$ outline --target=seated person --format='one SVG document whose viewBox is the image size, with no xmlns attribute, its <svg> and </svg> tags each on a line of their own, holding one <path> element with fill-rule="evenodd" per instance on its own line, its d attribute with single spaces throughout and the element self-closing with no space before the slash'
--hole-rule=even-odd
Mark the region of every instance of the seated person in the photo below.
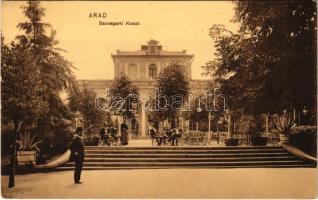
<svg viewBox="0 0 318 200">
<path fill-rule="evenodd" d="M 163 143 L 166 144 L 167 139 L 170 143 L 171 140 L 172 132 L 170 129 L 166 128 L 164 128 Z"/>
<path fill-rule="evenodd" d="M 165 135 L 168 139 L 168 141 L 171 141 L 172 136 L 173 132 L 173 130 L 167 128 L 166 130 L 165 128 Z"/>
<path fill-rule="evenodd" d="M 100 129 L 100 133 L 101 139 L 103 142 L 103 144 L 108 144 L 106 145 L 110 146 L 110 141 L 109 143 L 110 135 L 110 130 L 109 126 L 105 123 L 104 123 L 102 128 Z"/>
<path fill-rule="evenodd" d="M 178 139 L 182 137 L 183 131 L 184 130 L 180 129 L 174 128 L 172 132 L 171 141 L 172 146 L 176 145 L 177 147 L 178 145 Z"/>
<path fill-rule="evenodd" d="M 160 146 L 162 142 L 163 137 L 158 134 L 156 129 L 152 126 L 150 126 L 149 131 L 150 134 L 152 138 L 155 138 L 157 142 L 158 146 Z"/>
</svg>

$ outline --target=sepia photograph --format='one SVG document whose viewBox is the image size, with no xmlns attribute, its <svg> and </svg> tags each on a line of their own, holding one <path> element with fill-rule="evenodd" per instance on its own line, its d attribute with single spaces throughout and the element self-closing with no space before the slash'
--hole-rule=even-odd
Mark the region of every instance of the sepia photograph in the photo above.
<svg viewBox="0 0 318 200">
<path fill-rule="evenodd" d="M 316 0 L 255 1 L 239 0 L 217 1 L 63 1 L 11 1 L 3 0 L 1 5 L 1 198 L 29 199 L 211 199 L 317 199 L 317 4 Z"/>
</svg>

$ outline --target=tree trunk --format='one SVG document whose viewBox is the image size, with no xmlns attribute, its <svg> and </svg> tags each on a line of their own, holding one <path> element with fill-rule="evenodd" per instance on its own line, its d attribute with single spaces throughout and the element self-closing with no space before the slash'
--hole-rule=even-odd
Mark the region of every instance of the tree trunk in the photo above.
<svg viewBox="0 0 318 200">
<path fill-rule="evenodd" d="M 19 126 L 20 126 L 16 121 L 14 124 L 14 134 L 11 146 L 10 145 L 11 149 L 10 165 L 9 180 L 8 187 L 11 188 L 13 188 L 15 185 L 15 181 L 14 177 L 15 175 L 16 157 L 16 143 L 17 133 L 19 130 Z"/>
</svg>

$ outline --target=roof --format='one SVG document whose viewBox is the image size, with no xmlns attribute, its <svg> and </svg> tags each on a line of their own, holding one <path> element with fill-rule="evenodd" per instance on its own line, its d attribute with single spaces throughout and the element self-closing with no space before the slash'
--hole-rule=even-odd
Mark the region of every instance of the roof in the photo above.
<svg viewBox="0 0 318 200">
<path fill-rule="evenodd" d="M 116 53 L 111 55 L 112 57 L 125 56 L 178 56 L 193 57 L 193 55 L 191 55 L 187 54 L 186 50 L 176 51 L 172 51 L 162 50 L 162 46 L 157 44 L 159 43 L 159 42 L 153 39 L 152 39 L 146 43 L 149 45 L 142 45 L 140 50 L 131 51 L 127 51 L 117 50 Z"/>
<path fill-rule="evenodd" d="M 162 50 L 160 51 L 156 54 L 148 54 L 147 51 L 140 50 L 132 51 L 122 51 L 118 50 L 117 49 L 116 54 L 112 54 L 112 56 L 151 56 L 155 55 L 168 56 L 194 56 L 192 55 L 186 54 L 186 52 L 185 50 L 181 51 L 170 51 Z"/>
</svg>

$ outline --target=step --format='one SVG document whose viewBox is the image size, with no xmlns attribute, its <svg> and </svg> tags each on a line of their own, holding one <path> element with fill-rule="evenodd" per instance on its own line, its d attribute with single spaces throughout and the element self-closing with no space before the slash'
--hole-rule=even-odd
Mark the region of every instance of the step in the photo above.
<svg viewBox="0 0 318 200">
<path fill-rule="evenodd" d="M 237 168 L 246 167 L 250 168 L 269 167 L 315 167 L 316 164 L 307 162 L 300 159 L 289 153 L 281 147 L 266 147 L 262 146 L 258 147 L 250 147 L 246 146 L 240 147 L 201 147 L 186 147 L 182 146 L 174 147 L 170 146 L 152 147 L 111 147 L 105 146 L 101 147 L 91 146 L 86 148 L 85 153 L 86 153 L 83 169 L 96 169 L 100 170 L 115 169 L 152 169 L 175 168 Z M 69 162 L 56 168 L 56 170 L 65 170 L 74 169 L 74 162 Z"/>
<path fill-rule="evenodd" d="M 298 159 L 298 158 L 290 156 L 285 156 L 283 157 L 240 157 L 220 158 L 85 158 L 85 162 L 107 162 L 105 163 L 112 162 L 206 162 L 227 161 L 240 161 L 244 160 L 253 161 L 258 161 L 262 160 L 266 161 L 287 160 L 293 160 Z"/>
<path fill-rule="evenodd" d="M 105 166 L 110 167 L 118 167 L 127 166 L 125 167 L 132 166 L 130 167 L 139 166 L 167 166 L 165 167 L 172 166 L 235 166 L 242 166 L 249 165 L 247 166 L 268 165 L 274 165 L 289 164 L 287 165 L 294 164 L 307 164 L 306 162 L 299 160 L 290 160 L 284 161 L 280 160 L 276 161 L 269 160 L 271 161 L 227 161 L 221 162 L 223 161 L 211 162 L 150 162 L 152 163 L 146 162 L 147 163 L 139 162 L 87 162 L 83 165 L 86 166 L 97 166 L 101 167 Z M 66 163 L 65 166 L 74 166 L 74 163 Z"/>
<path fill-rule="evenodd" d="M 275 157 L 280 156 L 286 156 L 290 155 L 290 154 L 286 152 L 276 153 L 269 153 L 265 152 L 255 153 L 246 153 L 238 152 L 236 153 L 220 153 L 216 154 L 208 153 L 188 154 L 181 153 L 153 154 L 149 153 L 149 154 L 104 154 L 101 153 L 97 154 L 86 154 L 85 158 L 119 158 L 117 157 L 124 158 L 173 158 L 177 158 L 181 157 L 183 158 L 204 157 L 231 157 L 235 156 L 246 157 L 269 156 Z"/>
<path fill-rule="evenodd" d="M 91 154 L 140 154 L 144 154 L 155 153 L 159 154 L 160 153 L 164 154 L 164 153 L 168 154 L 175 153 L 194 154 L 201 153 L 212 153 L 210 154 L 216 153 L 214 154 L 221 153 L 236 153 L 240 152 L 251 153 L 261 152 L 272 153 L 278 153 L 285 152 L 285 150 L 283 149 L 267 149 L 263 150 L 255 149 L 251 149 L 231 150 L 233 149 L 226 150 L 222 150 L 218 149 L 214 150 L 165 150 L 157 149 L 155 150 L 86 150 L 85 153 L 86 155 Z"/>
<path fill-rule="evenodd" d="M 278 165 L 253 165 L 247 166 L 249 165 L 241 166 L 234 165 L 220 166 L 170 166 L 128 166 L 111 167 L 105 166 L 101 167 L 97 166 L 83 166 L 84 171 L 85 170 L 114 170 L 139 169 L 180 169 L 184 168 L 184 169 L 188 168 L 193 169 L 193 168 L 198 169 L 209 169 L 213 168 L 214 169 L 235 168 L 314 168 L 315 166 L 316 165 L 308 164 L 280 164 Z M 54 169 L 58 171 L 70 170 L 74 170 L 74 167 L 71 166 L 67 167 L 64 166 Z"/>
<path fill-rule="evenodd" d="M 106 155 L 110 154 L 111 155 L 117 154 L 118 155 L 148 155 L 157 154 L 161 155 L 170 154 L 186 154 L 190 155 L 205 154 L 217 155 L 222 154 L 234 154 L 236 155 L 242 153 L 247 153 L 251 154 L 260 153 L 267 153 L 274 154 L 279 153 L 283 153 L 287 152 L 282 150 L 276 151 L 252 151 L 248 150 L 244 151 L 200 151 L 138 151 L 140 150 L 136 151 L 90 151 L 91 152 L 86 151 L 85 154 L 86 156 L 93 155 L 98 155 L 102 154 Z"/>
<path fill-rule="evenodd" d="M 85 146 L 85 149 L 88 150 L 101 150 L 105 149 L 110 150 L 150 150 L 155 149 L 153 150 L 162 149 L 166 149 L 175 150 L 180 149 L 180 150 L 184 149 L 189 150 L 197 150 L 201 149 L 204 150 L 209 149 L 214 150 L 219 149 L 223 150 L 230 149 L 283 149 L 282 147 L 278 146 L 226 146 L 222 147 L 202 146 L 163 146 L 143 147 L 135 147 L 115 146 Z"/>
</svg>

